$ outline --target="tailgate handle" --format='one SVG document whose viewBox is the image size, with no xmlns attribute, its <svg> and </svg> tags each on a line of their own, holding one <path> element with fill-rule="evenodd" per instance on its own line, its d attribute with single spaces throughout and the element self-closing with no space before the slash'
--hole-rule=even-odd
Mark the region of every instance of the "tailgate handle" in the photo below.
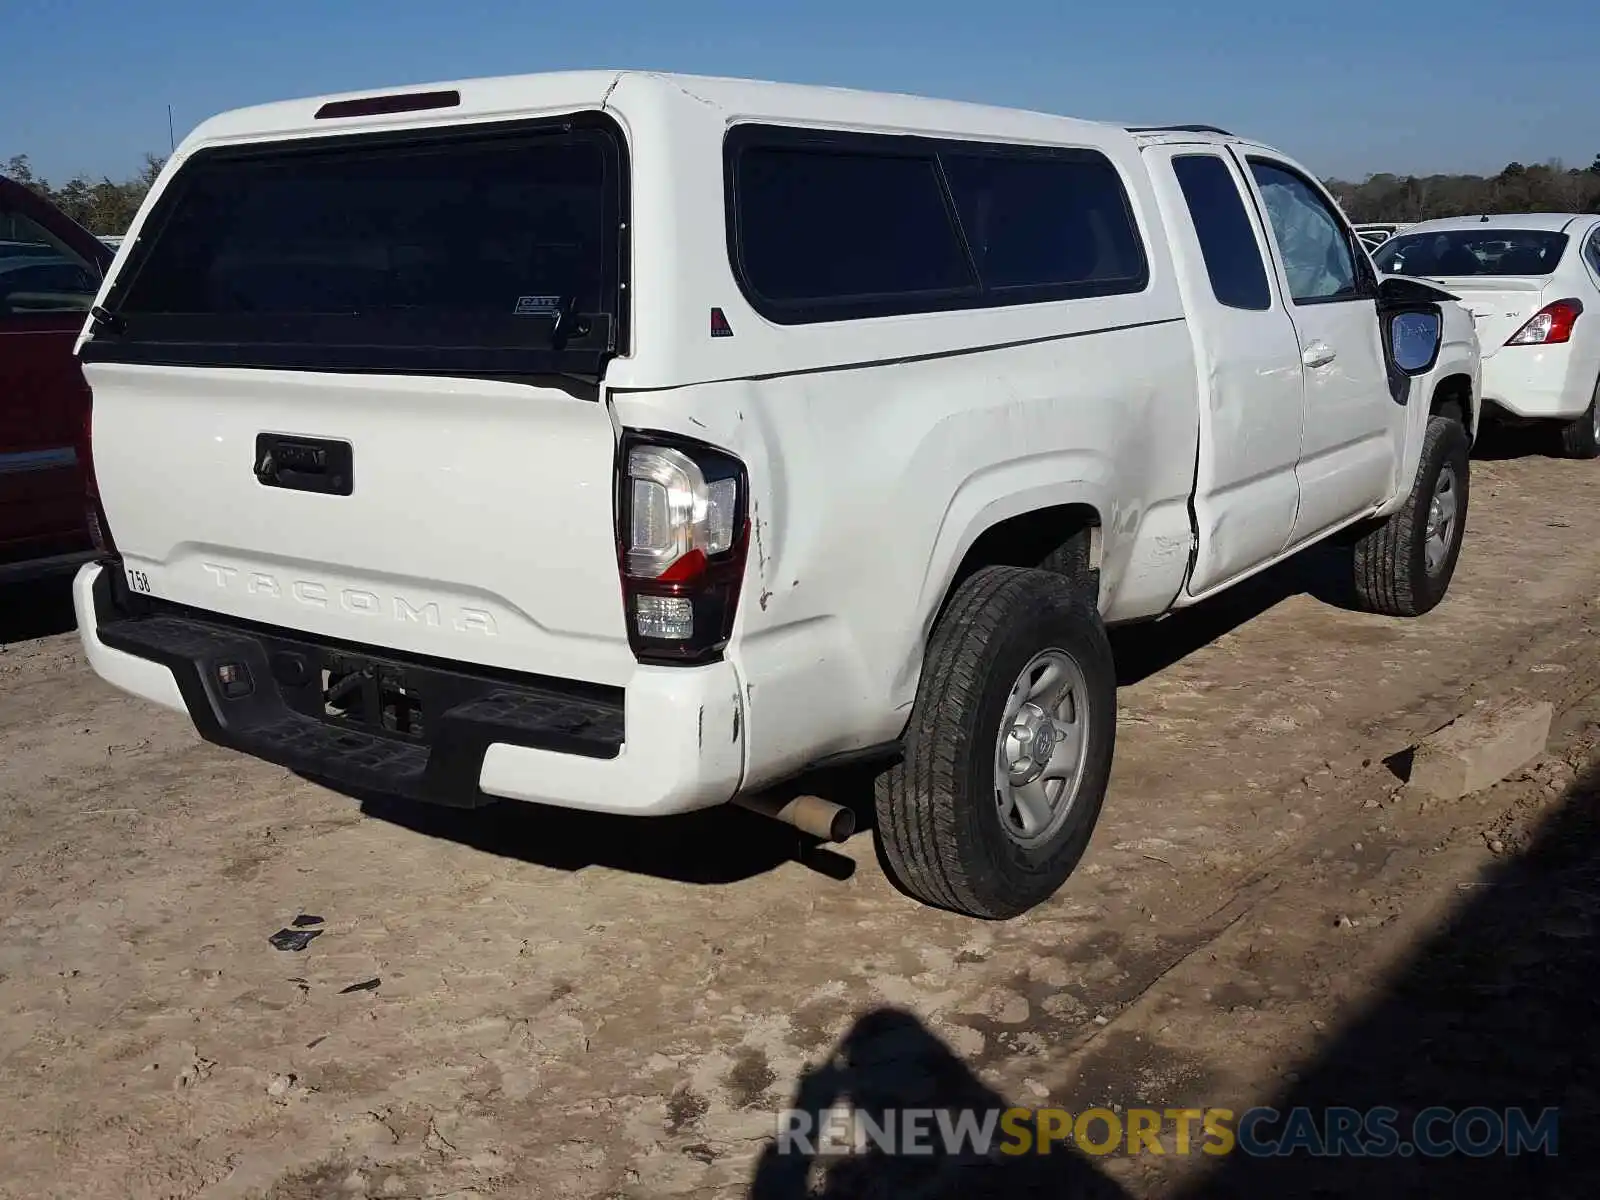
<svg viewBox="0 0 1600 1200">
<path fill-rule="evenodd" d="M 262 485 L 322 494 L 348 496 L 353 492 L 353 452 L 350 442 L 277 434 L 259 433 L 255 445 L 254 475 Z"/>
</svg>

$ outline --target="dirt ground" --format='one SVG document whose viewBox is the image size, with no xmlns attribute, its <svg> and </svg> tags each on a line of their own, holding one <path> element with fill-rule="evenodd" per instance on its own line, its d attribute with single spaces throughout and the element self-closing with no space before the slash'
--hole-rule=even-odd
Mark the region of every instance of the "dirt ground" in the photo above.
<svg viewBox="0 0 1600 1200">
<path fill-rule="evenodd" d="M 1600 877 L 1594 810 L 1600 647 L 1595 639 L 1600 467 L 1503 446 L 1474 463 L 1468 540 L 1450 599 L 1427 619 L 1394 622 L 1345 609 L 1335 552 L 1316 552 L 1201 610 L 1115 635 L 1123 687 L 1117 773 L 1086 862 L 1053 902 L 1010 924 L 980 923 L 916 906 L 882 878 L 869 830 L 838 849 L 798 853 L 793 834 L 736 809 L 647 824 L 506 805 L 467 814 L 347 797 L 200 742 L 185 722 L 97 682 L 79 653 L 61 587 L 0 595 L 0 1196 L 24 1198 L 641 1197 L 965 1196 L 1596 1194 L 1583 1139 L 1599 1126 Z M 1305 1160 L 1060 1154 L 987 1168 L 863 1158 L 825 1165 L 770 1155 L 777 1109 L 824 1106 L 843 1095 L 895 1107 L 977 1104 L 1247 1107 L 1252 1104 L 1563 1105 L 1561 1154 L 1553 1160 Z M 1428 803 L 1397 779 L 1407 745 L 1477 704 L 1516 694 L 1553 700 L 1559 712 L 1548 758 L 1491 791 L 1454 804 Z M 268 944 L 300 915 L 318 935 L 299 953 Z"/>
</svg>

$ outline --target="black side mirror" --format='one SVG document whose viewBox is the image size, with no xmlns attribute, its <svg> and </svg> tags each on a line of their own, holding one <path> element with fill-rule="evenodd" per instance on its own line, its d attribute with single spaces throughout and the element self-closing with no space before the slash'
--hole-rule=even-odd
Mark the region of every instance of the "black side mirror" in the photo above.
<svg viewBox="0 0 1600 1200">
<path fill-rule="evenodd" d="M 1453 295 L 1432 285 L 1410 277 L 1384 276 L 1379 283 L 1377 305 L 1386 357 L 1391 369 L 1406 377 L 1422 375 L 1433 368 L 1442 344 L 1442 302 L 1455 300 Z"/>
</svg>

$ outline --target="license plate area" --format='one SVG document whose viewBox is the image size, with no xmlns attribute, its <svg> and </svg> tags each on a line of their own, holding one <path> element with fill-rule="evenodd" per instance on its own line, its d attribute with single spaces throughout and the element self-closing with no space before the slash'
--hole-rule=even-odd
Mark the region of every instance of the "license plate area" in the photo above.
<svg viewBox="0 0 1600 1200">
<path fill-rule="evenodd" d="M 431 733 L 425 711 L 423 688 L 404 667 L 341 655 L 325 657 L 320 674 L 320 717 L 330 723 L 417 742 L 427 742 Z"/>
</svg>

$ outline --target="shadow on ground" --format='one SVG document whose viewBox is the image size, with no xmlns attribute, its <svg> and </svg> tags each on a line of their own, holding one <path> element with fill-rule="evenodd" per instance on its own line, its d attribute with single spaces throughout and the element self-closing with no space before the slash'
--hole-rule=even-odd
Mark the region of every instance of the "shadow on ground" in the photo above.
<svg viewBox="0 0 1600 1200">
<path fill-rule="evenodd" d="M 1348 609 L 1355 607 L 1350 546 L 1345 544 L 1327 543 L 1313 546 L 1276 567 L 1232 587 L 1219 596 L 1189 608 L 1180 609 L 1161 620 L 1117 627 L 1110 633 L 1120 686 L 1131 686 L 1166 669 L 1292 597 L 1304 593 L 1330 606 Z"/>
<path fill-rule="evenodd" d="M 0 586 L 0 646 L 41 637 L 71 632 L 77 625 L 72 601 L 70 576 Z"/>
<path fill-rule="evenodd" d="M 730 806 L 676 816 L 641 819 L 512 802 L 494 803 L 472 810 L 422 804 L 335 788 L 360 800 L 363 814 L 428 836 L 446 839 L 486 852 L 553 869 L 571 871 L 596 866 L 694 884 L 724 884 L 751 878 L 796 861 L 834 879 L 848 879 L 856 867 L 852 860 L 773 820 Z"/>
<path fill-rule="evenodd" d="M 1557 1154 L 1529 1153 L 1513 1158 L 1495 1149 L 1483 1156 L 1251 1157 L 1235 1153 L 1184 1194 L 1186 1200 L 1353 1196 L 1374 1200 L 1412 1196 L 1558 1198 L 1600 1195 L 1600 994 L 1600 767 L 1592 764 L 1520 857 L 1508 863 L 1493 881 L 1476 889 L 1443 931 L 1427 942 L 1395 976 L 1388 991 L 1352 1020 L 1291 1088 L 1270 1102 L 1281 1113 L 1302 1105 L 1319 1115 L 1332 1106 L 1397 1109 L 1396 1130 L 1407 1140 L 1416 1114 L 1433 1107 L 1525 1110 L 1532 1124 L 1546 1108 L 1559 1108 Z M 1480 1122 L 1466 1133 L 1482 1139 L 1489 1127 Z M 1427 1131 L 1443 1136 L 1452 1130 L 1447 1120 Z M 1283 1127 L 1263 1126 L 1270 1137 Z"/>
<path fill-rule="evenodd" d="M 1473 447 L 1472 457 L 1476 460 L 1499 461 L 1529 457 L 1564 457 L 1560 447 L 1560 428 L 1557 422 L 1545 422 L 1522 425 L 1503 424 L 1492 420 L 1486 420 Z"/>
<path fill-rule="evenodd" d="M 1049 1155 L 885 1154 L 875 1147 L 847 1156 L 817 1154 L 818 1146 L 772 1139 L 759 1157 L 749 1192 L 750 1200 L 843 1200 L 914 1197 L 924 1200 L 1045 1200 L 1122 1200 L 1127 1194 L 1088 1159 L 1068 1146 L 1056 1144 Z M 912 1014 L 892 1009 L 876 1009 L 858 1019 L 824 1064 L 803 1074 L 788 1105 L 791 1111 L 805 1114 L 811 1128 L 822 1127 L 825 1112 L 844 1103 L 882 1129 L 891 1113 L 930 1109 L 952 1123 L 960 1112 L 997 1113 L 1014 1106 L 983 1084 L 967 1066 Z"/>
</svg>

